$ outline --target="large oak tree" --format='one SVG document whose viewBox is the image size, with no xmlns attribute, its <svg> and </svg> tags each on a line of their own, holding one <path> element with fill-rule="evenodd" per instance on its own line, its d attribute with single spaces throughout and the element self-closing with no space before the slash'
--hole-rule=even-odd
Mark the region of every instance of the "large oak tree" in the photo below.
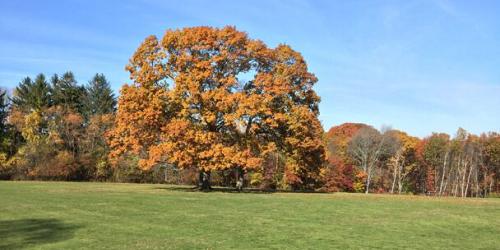
<svg viewBox="0 0 500 250">
<path fill-rule="evenodd" d="M 217 28 L 205 27 L 194 27 L 177 30 L 168 30 L 160 41 L 153 35 L 144 41 L 132 57 L 127 67 L 133 83 L 122 88 L 118 106 L 116 125 L 110 136 L 110 143 L 113 149 L 111 156 L 117 158 L 130 154 L 139 157 L 141 166 L 147 169 L 159 164 L 170 163 L 182 168 L 195 168 L 199 170 L 204 187 L 212 170 L 236 169 L 243 173 L 248 170 L 259 171 L 266 156 L 277 153 L 286 155 L 285 181 L 291 189 L 308 188 L 318 177 L 318 171 L 324 159 L 324 151 L 321 140 L 323 131 L 318 118 L 318 108 L 319 98 L 312 88 L 317 81 L 316 77 L 308 71 L 306 63 L 300 54 L 286 45 L 279 45 L 274 49 L 266 46 L 262 41 L 250 39 L 247 34 L 232 27 Z"/>
</svg>

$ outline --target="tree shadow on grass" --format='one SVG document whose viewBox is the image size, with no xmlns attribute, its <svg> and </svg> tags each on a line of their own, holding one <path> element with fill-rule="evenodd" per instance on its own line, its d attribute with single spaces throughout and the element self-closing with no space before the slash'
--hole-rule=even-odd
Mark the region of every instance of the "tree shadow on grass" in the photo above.
<svg viewBox="0 0 500 250">
<path fill-rule="evenodd" d="M 57 219 L 21 219 L 17 220 L 4 220 L 0 221 L 0 249 L 20 249 L 37 246 L 41 244 L 52 243 L 67 240 L 73 237 L 74 231 L 79 227 L 77 226 L 65 223 Z"/>
<path fill-rule="evenodd" d="M 223 187 L 212 187 L 210 190 L 206 191 L 201 190 L 197 187 L 181 186 L 167 186 L 165 187 L 152 187 L 155 189 L 167 190 L 171 191 L 192 192 L 212 192 L 233 193 L 251 193 L 266 194 L 275 193 L 276 191 L 267 190 L 253 189 L 244 189 L 240 191 L 236 190 L 235 188 Z"/>
<path fill-rule="evenodd" d="M 240 191 L 234 188 L 230 187 L 213 187 L 208 191 L 201 191 L 198 187 L 180 186 L 167 186 L 165 187 L 152 187 L 155 189 L 160 189 L 172 191 L 193 192 L 211 192 L 234 193 L 241 193 L 258 194 L 262 194 L 285 193 L 312 193 L 323 194 L 326 192 L 310 191 L 301 191 L 279 190 L 269 190 L 253 188 L 246 188 Z"/>
</svg>

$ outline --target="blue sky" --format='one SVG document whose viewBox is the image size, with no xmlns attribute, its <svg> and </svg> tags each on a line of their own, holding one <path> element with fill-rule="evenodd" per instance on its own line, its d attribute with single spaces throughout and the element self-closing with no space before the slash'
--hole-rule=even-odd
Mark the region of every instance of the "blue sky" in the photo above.
<svg viewBox="0 0 500 250">
<path fill-rule="evenodd" d="M 288 44 L 304 55 L 310 70 L 320 79 L 315 88 L 322 98 L 320 118 L 325 128 L 345 122 L 364 122 L 378 127 L 388 125 L 417 136 L 425 136 L 434 131 L 454 134 L 459 125 L 471 132 L 500 131 L 500 11 L 500 1 L 447 1 L 443 0 L 395 1 L 370 0 L 358 1 L 276 1 L 171 1 L 151 0 L 137 1 L 107 1 L 93 0 L 71 1 L 0 1 L 0 86 L 12 89 L 24 77 L 42 72 L 50 75 L 72 70 L 80 83 L 85 83 L 97 72 L 106 74 L 116 92 L 129 79 L 124 67 L 133 52 L 147 35 L 154 34 L 161 36 L 166 29 L 201 25 L 218 26 L 233 25 L 273 47 L 280 43 Z"/>
</svg>

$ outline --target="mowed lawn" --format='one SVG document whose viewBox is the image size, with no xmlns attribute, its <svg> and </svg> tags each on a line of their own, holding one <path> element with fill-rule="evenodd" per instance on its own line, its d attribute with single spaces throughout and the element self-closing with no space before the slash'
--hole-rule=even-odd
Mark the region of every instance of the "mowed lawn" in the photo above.
<svg viewBox="0 0 500 250">
<path fill-rule="evenodd" d="M 271 248 L 276 249 L 345 249 L 349 248 L 428 249 L 500 249 L 500 199 L 469 199 L 335 193 L 331 194 L 270 193 L 193 192 L 188 188 L 177 187 L 165 185 L 49 182 L 0 182 L 0 248 L 69 249 L 241 249 Z"/>
</svg>

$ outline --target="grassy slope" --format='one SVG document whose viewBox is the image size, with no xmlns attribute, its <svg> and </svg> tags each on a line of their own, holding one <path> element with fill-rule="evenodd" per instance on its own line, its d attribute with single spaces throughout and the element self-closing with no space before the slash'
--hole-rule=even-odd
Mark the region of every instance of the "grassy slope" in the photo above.
<svg viewBox="0 0 500 250">
<path fill-rule="evenodd" d="M 465 199 L 353 194 L 286 194 L 224 193 L 220 192 L 204 193 L 174 190 L 171 186 L 155 185 L 84 183 L 0 182 L 0 249 L 25 247 L 49 249 L 110 248 L 122 249 L 199 248 L 205 249 L 236 248 L 307 248 L 311 249 L 328 248 L 371 248 L 468 249 L 477 248 L 500 249 L 500 199 Z"/>
</svg>

